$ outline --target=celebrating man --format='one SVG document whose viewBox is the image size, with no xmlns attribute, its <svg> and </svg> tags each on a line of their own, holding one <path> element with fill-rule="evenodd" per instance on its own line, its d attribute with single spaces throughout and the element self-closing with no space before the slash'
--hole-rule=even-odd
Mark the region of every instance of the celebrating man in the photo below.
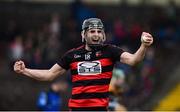
<svg viewBox="0 0 180 112">
<path fill-rule="evenodd" d="M 32 69 L 26 68 L 23 61 L 17 61 L 14 65 L 14 71 L 25 75 L 38 80 L 45 81 L 51 81 L 56 77 L 62 74 L 69 69 L 71 70 L 72 80 L 72 96 L 69 101 L 69 106 L 70 110 L 107 110 L 109 100 L 108 95 L 109 86 L 112 75 L 113 65 L 114 67 L 115 62 L 119 61 L 126 64 L 130 65 L 134 65 L 139 62 L 144 58 L 147 48 L 153 43 L 153 38 L 150 33 L 143 32 L 141 36 L 141 45 L 139 49 L 133 54 L 124 51 L 120 48 L 116 46 L 103 44 L 106 40 L 106 36 L 104 30 L 104 26 L 101 20 L 97 18 L 89 18 L 83 22 L 81 35 L 82 37 L 83 45 L 77 48 L 75 48 L 65 53 L 60 60 L 57 61 L 50 69 L 44 70 L 36 69 Z"/>
</svg>

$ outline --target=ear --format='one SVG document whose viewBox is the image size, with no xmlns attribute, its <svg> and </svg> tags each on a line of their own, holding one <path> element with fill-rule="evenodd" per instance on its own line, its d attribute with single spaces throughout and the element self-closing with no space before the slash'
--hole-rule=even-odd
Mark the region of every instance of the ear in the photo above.
<svg viewBox="0 0 180 112">
<path fill-rule="evenodd" d="M 85 40 L 85 31 L 83 30 L 82 32 L 81 30 L 82 42 L 86 41 Z"/>
</svg>

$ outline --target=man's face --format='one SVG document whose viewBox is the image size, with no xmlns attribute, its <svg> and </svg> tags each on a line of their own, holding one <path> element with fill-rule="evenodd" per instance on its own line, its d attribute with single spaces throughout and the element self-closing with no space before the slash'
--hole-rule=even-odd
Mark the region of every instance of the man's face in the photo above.
<svg viewBox="0 0 180 112">
<path fill-rule="evenodd" d="M 104 31 L 101 29 L 89 29 L 88 31 L 87 29 L 85 36 L 86 44 L 99 44 L 103 43 L 103 37 L 104 39 L 103 35 L 104 37 Z"/>
</svg>

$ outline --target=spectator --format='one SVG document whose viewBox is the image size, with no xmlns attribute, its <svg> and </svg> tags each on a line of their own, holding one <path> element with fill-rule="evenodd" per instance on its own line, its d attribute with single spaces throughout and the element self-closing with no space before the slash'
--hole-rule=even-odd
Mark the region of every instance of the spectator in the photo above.
<svg viewBox="0 0 180 112">
<path fill-rule="evenodd" d="M 37 106 L 39 110 L 44 111 L 60 111 L 62 107 L 62 98 L 60 94 L 60 92 L 61 92 L 65 91 L 67 87 L 67 83 L 64 81 L 59 81 L 61 82 L 56 82 L 52 83 L 52 84 L 48 91 L 41 91 L 39 94 L 37 101 Z"/>
</svg>

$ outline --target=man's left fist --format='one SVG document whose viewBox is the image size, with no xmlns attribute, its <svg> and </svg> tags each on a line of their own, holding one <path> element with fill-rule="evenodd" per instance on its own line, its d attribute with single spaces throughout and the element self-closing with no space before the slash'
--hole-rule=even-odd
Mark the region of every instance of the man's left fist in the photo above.
<svg viewBox="0 0 180 112">
<path fill-rule="evenodd" d="M 146 32 L 143 32 L 141 36 L 141 40 L 142 44 L 146 45 L 144 46 L 149 46 L 153 43 L 153 39 L 152 35 Z"/>
</svg>

